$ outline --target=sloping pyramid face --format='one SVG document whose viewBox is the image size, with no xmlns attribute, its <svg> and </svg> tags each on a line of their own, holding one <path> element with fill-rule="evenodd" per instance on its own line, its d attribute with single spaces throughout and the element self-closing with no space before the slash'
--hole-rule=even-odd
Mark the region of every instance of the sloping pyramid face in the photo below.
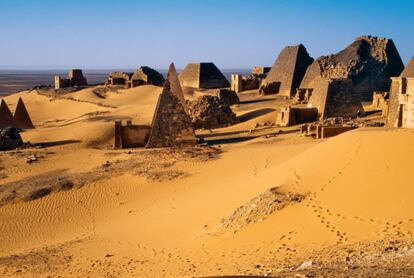
<svg viewBox="0 0 414 278">
<path fill-rule="evenodd" d="M 169 82 L 172 93 L 179 98 L 183 106 L 186 113 L 188 113 L 188 109 L 185 100 L 182 88 L 179 81 L 175 67 L 174 63 L 171 63 L 169 67 L 169 70 L 167 74 L 167 78 Z"/>
<path fill-rule="evenodd" d="M 230 87 L 230 83 L 216 66 L 212 63 L 189 63 L 180 74 L 179 79 L 182 87 L 199 88 L 208 89 L 223 88 Z"/>
<path fill-rule="evenodd" d="M 312 64 L 313 60 L 309 55 L 305 47 L 301 43 L 300 45 L 292 46 L 285 47 L 281 52 L 277 58 L 268 75 L 264 82 L 266 84 L 276 82 L 280 82 L 279 94 L 282 95 L 289 96 L 294 94 L 297 88 L 299 88 L 301 82 L 309 65 Z"/>
<path fill-rule="evenodd" d="M 0 106 L 0 128 L 10 127 L 10 126 L 14 127 L 18 127 L 18 126 L 15 120 L 6 103 L 4 100 L 2 100 Z"/>
<path fill-rule="evenodd" d="M 413 56 L 403 71 L 400 76 L 403 77 L 414 77 L 414 56 Z"/>
<path fill-rule="evenodd" d="M 150 136 L 146 146 L 148 148 L 183 146 L 194 146 L 197 142 L 191 120 L 189 116 L 186 112 L 182 103 L 179 97 L 173 93 L 170 85 L 170 81 L 167 79 L 162 92 L 158 100 L 152 123 L 152 128 Z"/>
<path fill-rule="evenodd" d="M 35 127 L 34 126 L 29 115 L 27 110 L 22 99 L 23 98 L 19 98 L 14 115 L 14 118 L 19 128 L 24 129 L 32 129 Z"/>
</svg>

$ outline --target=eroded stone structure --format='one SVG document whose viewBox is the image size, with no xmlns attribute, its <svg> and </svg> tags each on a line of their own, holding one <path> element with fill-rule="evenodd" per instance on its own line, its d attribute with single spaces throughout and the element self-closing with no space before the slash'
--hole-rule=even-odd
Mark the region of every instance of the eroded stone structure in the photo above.
<svg viewBox="0 0 414 278">
<path fill-rule="evenodd" d="M 390 93 L 389 106 L 388 110 L 387 123 L 387 127 L 399 127 L 414 128 L 414 77 L 396 77 L 392 79 L 392 85 Z"/>
<path fill-rule="evenodd" d="M 308 68 L 300 86 L 302 88 L 315 88 L 315 81 L 321 78 L 326 80 L 335 79 L 348 79 L 352 80 L 354 87 L 353 91 L 360 95 L 361 99 L 365 101 L 371 101 L 373 92 L 376 91 L 387 92 L 390 88 L 391 81 L 390 77 L 399 76 L 404 68 L 401 58 L 392 40 L 390 39 L 368 36 L 362 36 L 357 38 L 353 43 L 335 55 L 323 56 L 314 61 Z"/>
<path fill-rule="evenodd" d="M 126 125 L 122 125 L 122 121 L 115 121 L 115 138 L 114 147 L 118 149 L 123 148 L 143 147 L 147 144 L 150 134 L 151 130 L 151 126 L 143 125 L 133 125 L 131 121 L 127 121 Z"/>
<path fill-rule="evenodd" d="M 191 63 L 186 65 L 186 66 L 180 74 L 179 77 L 180 82 L 183 87 L 207 89 L 224 88 L 231 87 L 229 82 L 222 73 L 215 65 L 214 63 Z"/>
<path fill-rule="evenodd" d="M 266 94 L 277 93 L 284 96 L 293 96 L 296 91 L 299 87 L 309 65 L 312 64 L 313 60 L 309 55 L 305 47 L 302 44 L 294 46 L 287 46 L 282 50 L 261 86 L 261 93 Z M 279 85 L 271 85 L 274 83 Z"/>
<path fill-rule="evenodd" d="M 236 115 L 227 104 L 223 103 L 218 97 L 210 95 L 204 95 L 195 100 L 188 103 L 189 110 L 189 114 L 193 124 L 194 128 L 199 129 L 209 129 L 222 127 L 234 124 L 238 122 L 237 116 Z"/>
<path fill-rule="evenodd" d="M 186 146 L 192 146 L 198 143 L 195 135 L 191 120 L 185 108 L 177 90 L 179 84 L 174 84 L 179 80 L 174 77 L 176 73 L 173 66 L 170 66 L 168 77 L 164 85 L 163 90 L 158 100 L 152 123 L 152 129 L 146 147 L 148 148 L 163 147 Z"/>
<path fill-rule="evenodd" d="M 34 127 L 33 123 L 30 117 L 22 98 L 19 98 L 15 111 L 14 116 L 14 118 L 16 122 L 18 127 L 22 129 L 33 129 Z"/>
<path fill-rule="evenodd" d="M 136 87 L 142 85 L 150 85 L 161 86 L 164 84 L 165 80 L 161 73 L 151 68 L 146 66 L 142 66 L 133 73 L 131 72 L 114 72 L 110 73 L 105 84 L 110 85 L 122 85 L 126 88 L 131 88 Z"/>
<path fill-rule="evenodd" d="M 322 119 L 333 117 L 354 117 L 358 116 L 358 113 L 363 111 L 363 109 L 359 93 L 355 91 L 352 80 L 348 79 L 334 79 L 316 78 L 313 83 L 313 90 L 308 105 L 310 107 L 317 107 L 319 118 Z"/>
<path fill-rule="evenodd" d="M 388 112 L 387 119 L 386 123 L 387 127 L 401 127 L 414 128 L 414 56 L 409 62 L 404 70 L 399 77 L 392 78 L 391 91 L 390 89 L 388 104 Z"/>
<path fill-rule="evenodd" d="M 13 116 L 6 103 L 4 100 L 4 99 L 1 100 L 0 109 L 0 128 L 13 127 L 19 127 Z"/>
<path fill-rule="evenodd" d="M 244 91 L 251 90 L 259 89 L 260 85 L 267 75 L 270 70 L 270 67 L 262 67 L 256 66 L 252 68 L 250 75 L 246 76 L 242 76 L 241 74 L 232 74 L 231 77 L 231 90 L 237 93 Z"/>
<path fill-rule="evenodd" d="M 83 86 L 89 85 L 88 84 L 86 79 L 83 75 L 82 70 L 78 69 L 70 69 L 68 72 L 68 77 L 67 79 L 63 79 L 59 76 L 55 76 L 55 88 L 56 90 L 68 87 Z"/>
<path fill-rule="evenodd" d="M 309 108 L 305 107 L 294 107 L 289 106 L 285 107 L 281 107 L 277 112 L 275 124 L 279 126 L 284 126 L 284 127 L 316 121 L 318 116 L 318 109 L 314 107 Z"/>
</svg>

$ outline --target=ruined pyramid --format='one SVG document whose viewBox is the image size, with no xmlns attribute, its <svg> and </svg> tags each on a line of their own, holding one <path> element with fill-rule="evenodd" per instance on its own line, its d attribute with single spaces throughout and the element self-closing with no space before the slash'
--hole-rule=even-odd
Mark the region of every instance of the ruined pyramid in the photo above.
<svg viewBox="0 0 414 278">
<path fill-rule="evenodd" d="M 410 60 L 407 65 L 403 71 L 400 76 L 403 77 L 414 77 L 414 55 Z"/>
<path fill-rule="evenodd" d="M 390 77 L 399 76 L 403 70 L 404 66 L 399 54 L 392 40 L 384 38 L 368 36 L 357 37 L 354 42 L 335 55 L 323 56 L 314 61 L 308 68 L 300 86 L 302 88 L 313 88 L 315 80 L 320 77 L 327 80 L 339 78 L 340 79 L 348 79 L 352 80 L 355 87 L 354 91 L 360 94 L 362 100 L 367 101 L 372 99 L 372 95 L 374 91 L 380 91 L 384 92 L 389 91 L 391 82 Z"/>
<path fill-rule="evenodd" d="M 184 98 L 180 87 L 178 87 L 174 66 L 172 65 L 169 70 L 166 81 L 164 85 L 163 90 L 158 100 L 152 123 L 152 129 L 146 147 L 148 148 L 163 147 L 186 146 L 191 146 L 196 144 L 197 142 L 191 120 L 187 113 L 183 102 Z"/>
<path fill-rule="evenodd" d="M 287 46 L 281 51 L 263 83 L 268 84 L 276 82 L 280 83 L 279 92 L 277 92 L 281 95 L 288 96 L 294 95 L 302 80 L 309 65 L 312 64 L 313 60 L 309 55 L 305 47 L 301 44 L 294 46 Z"/>
<path fill-rule="evenodd" d="M 6 103 L 4 100 L 2 100 L 0 106 L 0 128 L 11 127 L 9 126 L 17 127 L 19 127 L 18 126 L 15 120 Z"/>
<path fill-rule="evenodd" d="M 230 87 L 230 84 L 220 70 L 216 67 L 214 63 L 191 63 L 186 66 L 180 74 L 179 77 L 180 82 L 183 87 L 210 89 L 223 88 Z"/>
<path fill-rule="evenodd" d="M 33 129 L 34 127 L 30 117 L 23 101 L 22 98 L 19 98 L 15 111 L 14 116 L 14 118 L 19 128 L 24 129 Z"/>
</svg>

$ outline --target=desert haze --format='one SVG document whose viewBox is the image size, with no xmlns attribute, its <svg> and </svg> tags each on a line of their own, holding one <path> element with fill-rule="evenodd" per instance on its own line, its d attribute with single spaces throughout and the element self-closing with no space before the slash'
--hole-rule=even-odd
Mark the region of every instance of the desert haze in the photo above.
<svg viewBox="0 0 414 278">
<path fill-rule="evenodd" d="M 360 36 L 336 54 L 312 58 L 304 44 L 287 46 L 276 56 L 273 66 L 256 66 L 248 73 L 234 72 L 227 76 L 212 62 L 189 62 L 178 74 L 172 62 L 166 74 L 144 64 L 133 71 L 112 71 L 102 82 L 92 81 L 80 68 L 48 77 L 49 81 L 26 90 L 9 92 L 12 81 L 0 77 L 5 90 L 0 106 L 0 277 L 377 277 L 412 277 L 414 273 L 414 191 L 412 174 L 414 151 L 414 57 L 405 67 L 393 39 L 371 36 Z"/>
</svg>

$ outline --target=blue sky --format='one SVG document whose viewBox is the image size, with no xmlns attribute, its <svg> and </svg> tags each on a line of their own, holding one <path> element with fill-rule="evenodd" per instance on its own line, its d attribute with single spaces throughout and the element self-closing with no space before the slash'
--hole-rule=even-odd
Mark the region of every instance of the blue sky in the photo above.
<svg viewBox="0 0 414 278">
<path fill-rule="evenodd" d="M 172 60 L 181 69 L 187 62 L 212 61 L 222 68 L 249 68 L 256 65 L 271 66 L 283 46 L 304 43 L 312 57 L 335 53 L 351 43 L 356 36 L 369 34 L 393 39 L 405 64 L 414 53 L 414 1 L 354 0 L 233 0 L 176 1 L 158 0 L 143 1 L 137 0 L 73 0 L 69 1 L 51 0 L 0 0 L 0 69 L 61 69 L 76 67 L 88 69 L 135 68 L 141 65 L 147 65 L 164 70 Z"/>
</svg>

